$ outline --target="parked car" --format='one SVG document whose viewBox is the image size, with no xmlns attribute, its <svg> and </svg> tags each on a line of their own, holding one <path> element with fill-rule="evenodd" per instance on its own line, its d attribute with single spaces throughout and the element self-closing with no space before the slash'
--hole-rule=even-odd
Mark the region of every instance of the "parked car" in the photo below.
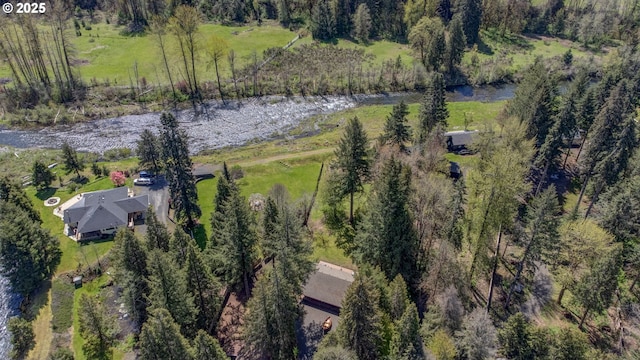
<svg viewBox="0 0 640 360">
<path fill-rule="evenodd" d="M 155 181 L 151 178 L 138 178 L 133 180 L 134 185 L 142 186 L 147 185 L 152 185 L 154 182 Z"/>
<path fill-rule="evenodd" d="M 142 178 L 153 178 L 154 176 L 154 174 L 150 172 L 145 171 L 141 171 L 139 174 L 139 177 Z"/>
</svg>

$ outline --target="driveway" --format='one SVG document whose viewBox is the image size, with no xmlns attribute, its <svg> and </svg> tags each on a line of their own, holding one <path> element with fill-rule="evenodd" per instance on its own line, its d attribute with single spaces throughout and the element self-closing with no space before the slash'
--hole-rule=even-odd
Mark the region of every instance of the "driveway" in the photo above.
<svg viewBox="0 0 640 360">
<path fill-rule="evenodd" d="M 152 205 L 159 220 L 165 224 L 168 222 L 168 204 L 169 196 L 168 185 L 163 175 L 157 176 L 153 185 L 147 186 L 136 186 L 135 184 L 133 189 L 136 195 L 141 195 L 148 194 L 150 205 Z"/>
</svg>

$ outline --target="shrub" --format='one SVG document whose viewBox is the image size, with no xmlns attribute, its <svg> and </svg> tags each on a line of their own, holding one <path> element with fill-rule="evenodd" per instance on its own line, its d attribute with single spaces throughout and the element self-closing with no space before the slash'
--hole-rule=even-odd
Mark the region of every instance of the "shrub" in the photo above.
<svg viewBox="0 0 640 360">
<path fill-rule="evenodd" d="M 8 329 L 11 333 L 11 343 L 13 347 L 10 355 L 12 359 L 23 358 L 35 344 L 34 339 L 35 337 L 31 323 L 23 318 L 17 317 L 13 317 L 9 319 L 8 325 Z"/>
<path fill-rule="evenodd" d="M 98 177 L 102 175 L 102 170 L 96 162 L 93 162 L 91 166 L 91 170 L 94 176 Z"/>
<path fill-rule="evenodd" d="M 114 171 L 110 173 L 110 178 L 116 187 L 119 187 L 124 185 L 126 180 L 124 173 L 120 171 Z"/>
</svg>

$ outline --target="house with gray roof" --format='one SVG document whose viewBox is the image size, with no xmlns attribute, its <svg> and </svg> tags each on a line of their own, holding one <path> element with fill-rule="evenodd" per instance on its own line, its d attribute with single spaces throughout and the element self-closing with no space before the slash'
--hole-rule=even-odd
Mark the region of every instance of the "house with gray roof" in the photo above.
<svg viewBox="0 0 640 360">
<path fill-rule="evenodd" d="M 479 132 L 476 130 L 471 131 L 469 130 L 461 130 L 457 131 L 453 131 L 447 132 L 443 134 L 446 141 L 448 151 L 455 151 L 463 149 L 468 149 L 469 145 L 471 145 L 475 137 Z"/>
<path fill-rule="evenodd" d="M 80 194 L 76 202 L 63 211 L 63 220 L 65 224 L 65 233 L 72 234 L 76 241 L 88 240 L 115 233 L 118 228 L 125 226 L 132 227 L 135 220 L 143 218 L 149 204 L 148 195 L 130 196 L 128 187 L 119 187 L 113 189 L 84 193 Z"/>
</svg>

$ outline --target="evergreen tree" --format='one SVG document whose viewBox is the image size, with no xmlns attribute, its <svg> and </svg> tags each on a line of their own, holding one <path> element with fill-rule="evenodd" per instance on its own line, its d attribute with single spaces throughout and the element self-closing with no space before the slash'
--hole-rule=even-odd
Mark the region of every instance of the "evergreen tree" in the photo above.
<svg viewBox="0 0 640 360">
<path fill-rule="evenodd" d="M 147 226 L 145 235 L 146 245 L 147 249 L 150 251 L 154 249 L 158 249 L 164 252 L 169 251 L 170 236 L 166 226 L 161 222 L 158 219 L 152 206 L 148 207 L 146 214 L 145 222 Z"/>
<path fill-rule="evenodd" d="M 403 19 L 407 29 L 412 29 L 421 19 L 427 15 L 426 10 L 427 6 L 426 4 L 426 0 L 407 0 L 404 6 L 404 15 Z"/>
<path fill-rule="evenodd" d="M 600 222 L 603 227 L 615 236 L 616 241 L 627 244 L 631 243 L 640 238 L 640 175 L 635 175 L 620 182 L 603 196 L 602 211 L 600 213 Z"/>
<path fill-rule="evenodd" d="M 311 31 L 314 39 L 325 41 L 332 39 L 335 35 L 335 20 L 330 7 L 329 0 L 319 0 L 313 9 L 311 20 L 312 22 L 311 27 Z"/>
<path fill-rule="evenodd" d="M 359 41 L 363 43 L 368 43 L 371 32 L 372 24 L 371 16 L 368 8 L 366 3 L 361 3 L 358 7 L 355 13 L 353 18 L 354 30 L 354 37 Z"/>
<path fill-rule="evenodd" d="M 353 11 L 352 8 L 352 0 L 333 0 L 331 4 L 333 13 L 335 18 L 335 27 L 337 36 L 347 36 L 351 33 L 352 27 L 352 19 L 351 19 Z M 371 23 L 369 25 L 371 28 Z"/>
<path fill-rule="evenodd" d="M 78 313 L 80 326 L 79 330 L 84 342 L 82 348 L 85 355 L 91 359 L 111 359 L 113 355 L 111 349 L 116 343 L 116 336 L 119 331 L 118 325 L 115 318 L 109 315 L 103 304 L 94 297 L 82 294 L 80 298 Z"/>
<path fill-rule="evenodd" d="M 420 327 L 417 309 L 414 303 L 409 302 L 404 313 L 397 323 L 395 332 L 392 339 L 391 348 L 391 358 L 398 359 L 424 359 L 425 355 L 423 350 L 422 339 L 419 333 Z"/>
<path fill-rule="evenodd" d="M 222 176 L 220 176 L 217 184 L 217 191 L 214 200 L 214 212 L 212 213 L 211 220 L 213 232 L 211 237 L 212 245 L 220 235 L 216 232 L 221 229 L 222 225 L 221 225 L 225 218 L 224 209 L 224 205 L 234 193 L 238 191 L 237 187 L 234 181 L 231 177 L 225 161 L 223 164 Z"/>
<path fill-rule="evenodd" d="M 527 124 L 527 137 L 535 139 L 536 146 L 540 146 L 545 140 L 553 124 L 554 115 L 555 111 L 556 83 L 549 75 L 543 64 L 542 58 L 538 57 L 534 63 L 525 73 L 522 80 L 515 93 L 514 98 L 510 100 L 506 107 L 506 111 L 508 115 L 517 117 L 522 123 Z"/>
<path fill-rule="evenodd" d="M 618 287 L 618 283 L 617 279 L 621 269 L 621 251 L 614 250 L 610 255 L 602 257 L 594 264 L 590 271 L 583 276 L 572 291 L 575 300 L 583 307 L 584 311 L 581 317 L 579 326 L 581 327 L 590 312 L 600 313 L 608 308 Z"/>
<path fill-rule="evenodd" d="M 10 340 L 12 348 L 9 356 L 13 359 L 20 359 L 25 358 L 28 353 L 35 345 L 35 336 L 31 322 L 30 322 L 23 318 L 15 316 L 8 319 L 7 328 L 11 335 Z"/>
<path fill-rule="evenodd" d="M 559 236 L 558 232 L 559 222 L 557 215 L 559 208 L 556 189 L 552 184 L 548 189 L 532 200 L 527 211 L 524 238 L 520 245 L 525 247 L 522 257 L 516 267 L 517 269 L 504 306 L 508 308 L 515 287 L 520 281 L 524 268 L 535 269 L 535 263 L 539 261 L 543 255 L 551 252 Z"/>
<path fill-rule="evenodd" d="M 354 213 L 354 195 L 358 192 L 362 191 L 364 182 L 368 180 L 370 173 L 370 161 L 368 151 L 368 137 L 361 123 L 357 117 L 353 117 L 349 122 L 335 152 L 336 160 L 335 165 L 339 172 L 336 178 L 337 184 L 332 188 L 338 191 L 337 198 L 343 199 L 348 194 L 350 207 L 349 212 L 349 221 L 353 227 L 355 225 L 353 213 Z"/>
<path fill-rule="evenodd" d="M 211 336 L 201 329 L 197 334 L 196 338 L 194 339 L 193 344 L 195 359 L 200 360 L 224 360 L 229 359 L 227 355 L 221 347 L 217 339 Z"/>
<path fill-rule="evenodd" d="M 123 289 L 123 297 L 124 303 L 131 317 L 136 324 L 141 326 L 147 318 L 148 297 L 150 291 L 147 279 L 149 275 L 147 264 L 147 254 L 144 248 L 138 239 L 132 232 L 122 228 L 116 235 L 114 241 L 115 245 L 113 250 L 117 266 L 116 279 Z"/>
<path fill-rule="evenodd" d="M 155 174 L 157 174 L 160 168 L 161 161 L 160 154 L 160 145 L 158 137 L 152 133 L 149 129 L 144 129 L 140 136 L 140 140 L 137 141 L 136 155 L 138 156 L 138 163 L 140 168 L 152 168 Z"/>
<path fill-rule="evenodd" d="M 249 296 L 249 278 L 253 272 L 254 261 L 257 257 L 256 250 L 257 237 L 254 229 L 252 225 L 252 220 L 249 206 L 245 199 L 235 190 L 223 206 L 223 213 L 226 215 L 219 225 L 218 237 L 215 241 L 216 246 L 209 248 L 215 265 L 214 270 L 228 285 L 236 285 L 243 284 L 244 288 L 245 294 Z"/>
<path fill-rule="evenodd" d="M 411 127 L 407 124 L 408 106 L 402 101 L 398 104 L 393 106 L 392 112 L 386 119 L 383 135 L 382 133 L 380 140 L 383 144 L 388 143 L 396 145 L 403 151 L 406 150 L 405 143 L 411 140 Z"/>
<path fill-rule="evenodd" d="M 76 173 L 78 179 L 81 179 L 80 171 L 84 170 L 85 166 L 84 162 L 79 158 L 75 150 L 65 141 L 62 145 L 62 151 L 66 170 L 67 174 L 72 172 Z"/>
<path fill-rule="evenodd" d="M 455 16 L 448 26 L 448 33 L 446 45 L 446 52 L 444 56 L 444 60 L 446 69 L 449 74 L 453 74 L 457 66 L 461 63 L 466 45 L 466 38 L 464 32 L 462 21 L 460 16 Z"/>
<path fill-rule="evenodd" d="M 31 180 L 33 184 L 37 190 L 43 190 L 49 187 L 54 179 L 54 176 L 49 168 L 39 160 L 36 160 L 33 165 L 32 172 Z"/>
<path fill-rule="evenodd" d="M 433 72 L 429 78 L 420 108 L 418 117 L 420 125 L 417 142 L 424 144 L 428 138 L 429 134 L 436 128 L 444 131 L 447 127 L 447 119 L 449 115 L 446 103 L 444 78 L 441 73 Z"/>
<path fill-rule="evenodd" d="M 391 310 L 390 313 L 391 319 L 395 321 L 399 320 L 404 315 L 409 302 L 407 287 L 405 282 L 401 275 L 397 275 L 394 280 L 390 282 L 389 286 L 390 300 L 390 306 Z"/>
<path fill-rule="evenodd" d="M 467 44 L 472 45 L 478 42 L 479 38 L 479 32 L 482 16 L 482 0 L 460 0 L 456 2 L 455 14 L 460 16 L 466 38 Z"/>
<path fill-rule="evenodd" d="M 195 220 L 202 214 L 197 202 L 198 198 L 197 191 L 194 178 L 192 174 L 192 163 L 188 151 L 188 141 L 186 133 L 178 127 L 178 123 L 174 116 L 169 113 L 162 113 L 161 118 L 162 128 L 160 137 L 160 141 L 162 148 L 162 158 L 166 169 L 170 195 L 177 222 L 191 229 L 195 226 Z"/>
<path fill-rule="evenodd" d="M 180 326 L 181 330 L 184 334 L 193 334 L 193 327 L 197 310 L 194 304 L 193 297 L 189 291 L 185 271 L 179 268 L 170 256 L 157 250 L 150 251 L 148 264 L 150 272 L 149 283 L 151 290 L 149 297 L 151 309 L 157 309 L 162 308 L 166 309 Z"/>
<path fill-rule="evenodd" d="M 359 359 L 363 360 L 376 359 L 380 358 L 382 341 L 382 331 L 380 317 L 380 309 L 374 299 L 376 298 L 375 289 L 370 279 L 366 278 L 360 274 L 356 274 L 355 280 L 348 288 L 342 303 L 340 318 L 341 322 L 337 332 L 340 344 L 346 348 L 354 351 Z"/>
<path fill-rule="evenodd" d="M 8 177 L 5 176 L 0 178 L 0 202 L 7 202 L 15 205 L 26 212 L 31 220 L 35 222 L 41 223 L 40 213 L 34 209 L 31 201 L 22 187 L 16 182 L 11 181 Z"/>
<path fill-rule="evenodd" d="M 41 282 L 49 277 L 54 271 L 60 260 L 61 256 L 58 239 L 50 235 L 48 231 L 43 228 L 41 222 L 33 219 L 28 211 L 11 202 L 0 200 L 0 271 L 9 281 L 13 290 L 27 298 L 33 291 L 39 287 Z"/>
<path fill-rule="evenodd" d="M 221 305 L 221 300 L 219 295 L 221 286 L 217 280 L 212 274 L 211 270 L 205 261 L 200 251 L 195 242 L 188 237 L 185 233 L 177 229 L 177 232 L 182 232 L 184 239 L 188 240 L 186 251 L 186 262 L 184 266 L 187 278 L 187 286 L 194 299 L 195 305 L 198 311 L 197 320 L 198 328 L 208 331 L 213 328 Z"/>
<path fill-rule="evenodd" d="M 586 214 L 587 217 L 599 194 L 606 186 L 616 182 L 620 173 L 626 168 L 633 151 L 637 144 L 637 140 L 635 132 L 635 121 L 631 120 L 634 109 L 627 81 L 623 80 L 612 90 L 610 96 L 599 112 L 590 131 L 591 136 L 582 163 L 584 178 L 582 188 L 574 212 L 576 212 L 589 182 L 595 174 L 599 181 L 592 199 L 592 204 Z"/>
<path fill-rule="evenodd" d="M 195 359 L 192 355 L 192 350 L 188 342 L 180 332 L 180 327 L 175 321 L 166 309 L 160 308 L 152 311 L 149 318 L 143 327 L 140 336 L 139 346 L 140 350 L 139 357 L 142 360 L 186 360 Z"/>
<path fill-rule="evenodd" d="M 368 203 L 368 210 L 356 235 L 356 256 L 360 262 L 379 266 L 389 280 L 399 274 L 410 283 L 416 278 L 416 263 L 417 239 L 411 214 L 408 208 L 411 182 L 411 170 L 393 157 L 383 164 L 381 175 L 374 182 Z"/>
<path fill-rule="evenodd" d="M 550 358 L 560 360 L 587 360 L 587 353 L 590 347 L 589 338 L 585 333 L 570 327 L 565 327 L 559 330 L 559 334 L 557 334 L 550 351 Z"/>
<path fill-rule="evenodd" d="M 502 347 L 502 354 L 510 359 L 519 360 L 525 360 L 534 358 L 534 350 L 532 347 L 532 326 L 522 313 L 517 313 L 517 314 L 510 316 L 502 329 L 498 333 L 498 338 Z"/>
<path fill-rule="evenodd" d="M 180 268 L 184 268 L 185 264 L 187 260 L 188 250 L 190 246 L 194 245 L 194 240 L 181 229 L 176 228 L 170 240 L 169 245 L 170 252 L 173 258 Z"/>
</svg>

